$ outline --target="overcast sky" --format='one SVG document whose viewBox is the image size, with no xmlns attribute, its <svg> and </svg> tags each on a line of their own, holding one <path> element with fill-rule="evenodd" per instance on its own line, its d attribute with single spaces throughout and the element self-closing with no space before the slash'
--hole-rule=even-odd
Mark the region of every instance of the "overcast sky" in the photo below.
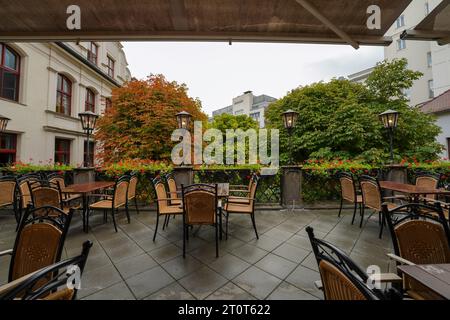
<svg viewBox="0 0 450 320">
<path fill-rule="evenodd" d="M 282 97 L 289 91 L 298 86 L 342 76 L 346 76 L 372 66 L 377 62 L 383 59 L 383 48 L 375 47 L 366 47 L 356 50 L 349 46 L 293 44 L 235 43 L 231 46 L 227 43 L 204 43 L 130 42 L 124 44 L 130 69 L 133 76 L 142 79 L 151 74 L 164 74 L 168 80 L 186 84 L 189 89 L 189 95 L 202 101 L 204 111 L 211 116 L 212 111 L 230 105 L 232 98 L 237 96 L 248 90 L 252 90 L 256 95 L 265 94 L 278 98 Z"/>
</svg>

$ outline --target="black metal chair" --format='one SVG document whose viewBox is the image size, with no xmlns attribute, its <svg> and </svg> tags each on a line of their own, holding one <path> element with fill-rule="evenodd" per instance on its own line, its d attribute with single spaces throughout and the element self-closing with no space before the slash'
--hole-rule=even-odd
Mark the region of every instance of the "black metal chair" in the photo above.
<svg viewBox="0 0 450 320">
<path fill-rule="evenodd" d="M 42 180 L 41 174 L 37 173 L 32 173 L 28 174 L 21 175 L 16 178 L 16 207 L 18 212 L 19 220 L 17 227 L 18 230 L 20 221 L 24 211 L 32 202 L 31 192 L 29 188 L 29 182 L 37 181 Z"/>
<path fill-rule="evenodd" d="M 318 264 L 321 277 L 324 294 L 326 300 L 375 300 L 398 299 L 402 297 L 392 288 L 384 292 L 380 289 L 374 288 L 369 288 L 368 284 L 372 282 L 368 274 L 361 269 L 353 260 L 349 258 L 345 252 L 333 245 L 325 241 L 315 238 L 313 227 L 307 227 L 306 229 Z M 399 279 L 391 279 L 394 281 Z"/>
<path fill-rule="evenodd" d="M 189 227 L 196 225 L 212 225 L 215 229 L 216 251 L 216 257 L 219 257 L 219 224 L 220 218 L 218 208 L 217 185 L 197 184 L 196 184 L 185 187 L 182 184 L 183 214 L 183 257 L 185 257 L 186 249 L 186 242 L 189 238 Z"/>
<path fill-rule="evenodd" d="M 64 246 L 65 240 L 73 215 L 73 211 L 66 213 L 59 208 L 51 206 L 47 206 L 36 208 L 29 206 L 21 220 L 13 249 L 2 252 L 0 252 L 0 256 L 10 255 L 11 256 L 8 280 L 10 282 L 45 267 L 60 261 L 62 251 Z"/>
<path fill-rule="evenodd" d="M 93 242 L 87 241 L 83 244 L 81 254 L 76 257 L 62 261 L 41 269 L 31 274 L 25 276 L 5 285 L 0 287 L 0 300 L 36 300 L 40 299 L 45 300 L 75 300 L 79 284 L 75 283 L 78 275 L 80 278 L 84 270 L 89 253 Z"/>
</svg>

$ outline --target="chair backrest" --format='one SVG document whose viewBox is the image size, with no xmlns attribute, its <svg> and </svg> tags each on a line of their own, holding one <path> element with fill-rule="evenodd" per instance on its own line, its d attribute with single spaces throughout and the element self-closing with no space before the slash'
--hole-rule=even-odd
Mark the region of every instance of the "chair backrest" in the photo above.
<svg viewBox="0 0 450 320">
<path fill-rule="evenodd" d="M 134 199 L 136 196 L 137 189 L 137 185 L 139 180 L 138 176 L 136 174 L 132 174 L 130 177 L 129 181 L 128 192 L 128 199 Z"/>
<path fill-rule="evenodd" d="M 58 182 L 53 182 L 38 180 L 36 181 L 28 181 L 28 187 L 31 193 L 32 204 L 36 208 L 47 206 L 51 206 L 63 209 L 62 200 L 62 193 Z"/>
<path fill-rule="evenodd" d="M 165 210 L 169 205 L 166 187 L 164 183 L 160 177 L 156 177 L 153 181 L 152 180 L 157 200 L 157 208 L 158 212 L 161 212 Z"/>
<path fill-rule="evenodd" d="M 46 206 L 41 208 L 34 208 L 28 207 L 22 220 L 19 227 L 10 263 L 9 276 L 9 282 L 14 280 L 59 261 L 61 256 L 65 240 L 73 214 L 72 210 L 67 214 L 58 208 L 50 206 Z"/>
<path fill-rule="evenodd" d="M 76 300 L 77 284 L 72 281 L 77 278 L 72 276 L 79 270 L 80 277 L 84 270 L 89 253 L 93 243 L 87 240 L 83 245 L 81 254 L 77 257 L 62 261 L 40 269 L 33 274 L 9 289 L 4 291 L 0 289 L 0 300 L 13 300 L 17 299 L 26 300 L 35 300 L 39 299 L 48 300 Z"/>
<path fill-rule="evenodd" d="M 426 189 L 436 189 L 438 188 L 441 176 L 440 174 L 436 174 L 425 172 L 420 172 L 416 174 L 416 176 L 415 185 Z M 438 195 L 427 195 L 428 198 L 437 199 Z"/>
<path fill-rule="evenodd" d="M 307 227 L 306 229 L 318 264 L 325 296 L 325 300 L 377 300 L 385 298 L 382 292 L 377 289 L 371 289 L 365 284 L 368 282 L 369 276 L 346 255 L 346 253 L 328 242 L 315 238 L 313 227 Z"/>
<path fill-rule="evenodd" d="M 169 198 L 174 199 L 174 200 L 179 199 L 177 192 L 178 190 L 175 178 L 174 177 L 172 174 L 167 174 L 165 179 L 166 179 L 167 184 L 169 191 Z"/>
<path fill-rule="evenodd" d="M 216 223 L 217 207 L 218 203 L 217 192 L 217 185 L 195 184 L 186 187 L 182 186 L 184 214 L 185 223 L 190 225 L 199 224 L 206 224 L 211 225 Z"/>
<path fill-rule="evenodd" d="M 362 196 L 364 205 L 369 208 L 375 210 L 379 212 L 382 210 L 382 197 L 381 188 L 377 179 L 366 175 L 359 176 L 359 178 Z"/>
<path fill-rule="evenodd" d="M 17 185 L 19 196 L 19 204 L 22 208 L 26 208 L 32 201 L 31 192 L 29 186 L 29 182 L 41 181 L 41 176 L 38 174 L 27 174 L 17 178 Z"/>
<path fill-rule="evenodd" d="M 9 205 L 14 204 L 15 200 L 16 183 L 16 179 L 13 177 L 4 177 L 0 179 L 0 207 Z"/>
<path fill-rule="evenodd" d="M 113 203 L 114 208 L 118 208 L 122 206 L 127 205 L 126 204 L 128 200 L 127 193 L 128 193 L 129 181 L 130 180 L 129 176 L 121 176 L 117 181 L 114 188 Z"/>
<path fill-rule="evenodd" d="M 345 172 L 341 172 L 338 176 L 340 182 L 341 190 L 341 195 L 342 199 L 349 201 L 353 203 L 356 202 L 357 198 L 357 194 L 356 185 L 353 177 L 354 176 L 349 173 Z"/>
<path fill-rule="evenodd" d="M 393 210 L 389 211 L 386 205 L 382 206 L 385 214 L 393 242 L 395 254 L 416 264 L 433 264 L 450 263 L 450 234 L 449 227 L 441 207 L 439 205 L 435 206 L 431 206 L 422 204 L 408 204 L 399 207 Z"/>
<path fill-rule="evenodd" d="M 260 179 L 258 175 L 254 174 L 252 177 L 250 185 L 249 193 L 250 201 L 250 205 L 254 207 L 256 203 L 256 196 L 258 188 L 259 183 L 259 179 Z"/>
<path fill-rule="evenodd" d="M 48 181 L 52 183 L 58 184 L 60 187 L 61 188 L 65 188 L 66 186 L 65 177 L 59 174 L 53 174 L 48 176 Z"/>
</svg>

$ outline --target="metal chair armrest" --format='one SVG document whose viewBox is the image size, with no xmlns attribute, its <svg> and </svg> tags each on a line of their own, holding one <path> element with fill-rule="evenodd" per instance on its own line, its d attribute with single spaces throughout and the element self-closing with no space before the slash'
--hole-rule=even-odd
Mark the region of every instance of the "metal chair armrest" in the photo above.
<svg viewBox="0 0 450 320">
<path fill-rule="evenodd" d="M 0 257 L 8 255 L 12 255 L 13 251 L 13 249 L 11 249 L 4 251 L 0 252 Z"/>
</svg>

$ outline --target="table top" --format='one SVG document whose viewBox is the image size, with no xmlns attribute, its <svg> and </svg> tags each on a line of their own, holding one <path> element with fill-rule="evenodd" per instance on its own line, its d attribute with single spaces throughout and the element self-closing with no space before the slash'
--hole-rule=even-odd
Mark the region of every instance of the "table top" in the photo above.
<svg viewBox="0 0 450 320">
<path fill-rule="evenodd" d="M 389 181 L 380 181 L 380 185 L 382 189 L 386 189 L 412 195 L 431 194 L 435 194 L 450 195 L 450 191 L 443 189 L 433 189 L 415 186 L 415 185 L 401 183 Z"/>
<path fill-rule="evenodd" d="M 78 194 L 83 193 L 88 193 L 93 192 L 100 189 L 103 189 L 111 187 L 115 185 L 115 182 L 109 181 L 103 181 L 99 182 L 93 182 L 81 184 L 75 184 L 67 186 L 63 191 L 65 193 L 74 193 Z"/>
<path fill-rule="evenodd" d="M 447 300 L 450 299 L 450 264 L 438 264 L 434 265 L 403 265 L 398 267 L 398 269 L 407 275 L 413 278 L 431 290 Z"/>
</svg>

